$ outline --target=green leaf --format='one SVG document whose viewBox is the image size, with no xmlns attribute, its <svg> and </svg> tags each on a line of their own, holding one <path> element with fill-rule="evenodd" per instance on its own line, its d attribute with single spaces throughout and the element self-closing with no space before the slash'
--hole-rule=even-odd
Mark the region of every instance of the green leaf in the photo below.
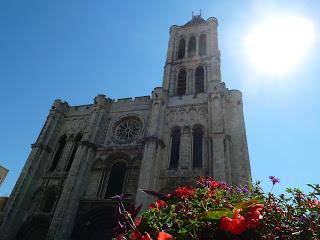
<svg viewBox="0 0 320 240">
<path fill-rule="evenodd" d="M 221 208 L 221 209 L 212 210 L 210 211 L 206 211 L 206 212 L 202 214 L 202 218 L 208 220 L 218 220 L 222 217 L 226 216 L 227 217 L 232 217 L 232 215 L 233 215 L 231 210 L 225 208 Z"/>
<path fill-rule="evenodd" d="M 179 229 L 178 232 L 180 234 L 186 234 L 188 231 L 186 229 L 182 228 L 183 229 Z"/>
<path fill-rule="evenodd" d="M 233 212 L 234 212 L 239 209 L 244 209 L 249 208 L 255 205 L 256 204 L 260 202 L 256 199 L 250 199 L 250 200 L 242 202 L 236 205 L 234 209 L 233 208 Z"/>
</svg>

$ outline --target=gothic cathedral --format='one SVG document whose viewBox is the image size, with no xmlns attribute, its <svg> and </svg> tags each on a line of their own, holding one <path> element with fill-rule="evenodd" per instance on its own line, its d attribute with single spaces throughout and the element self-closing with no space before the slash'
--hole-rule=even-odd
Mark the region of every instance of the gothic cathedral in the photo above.
<svg viewBox="0 0 320 240">
<path fill-rule="evenodd" d="M 243 113 L 242 93 L 238 90 L 229 90 L 221 80 L 217 29 L 218 23 L 216 18 L 212 17 L 206 20 L 198 15 L 182 26 L 173 25 L 170 29 L 170 35 L 163 77 L 162 87 L 156 87 L 150 96 L 144 96 L 114 100 L 102 95 L 97 95 L 92 104 L 73 106 L 60 100 L 54 102 L 38 138 L 35 143 L 4 210 L 0 232 L 0 240 L 50 240 L 80 240 L 111 239 L 113 209 L 115 202 L 108 197 L 121 193 L 132 193 L 127 202 L 148 204 L 151 199 L 139 189 L 144 189 L 168 192 L 178 185 L 192 184 L 200 176 L 210 176 L 217 180 L 236 185 L 247 185 L 251 180 L 249 157 Z"/>
</svg>

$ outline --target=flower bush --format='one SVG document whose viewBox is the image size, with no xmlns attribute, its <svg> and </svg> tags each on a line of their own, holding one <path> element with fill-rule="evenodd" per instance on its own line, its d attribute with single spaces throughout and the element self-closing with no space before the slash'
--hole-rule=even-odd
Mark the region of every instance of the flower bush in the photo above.
<svg viewBox="0 0 320 240">
<path fill-rule="evenodd" d="M 201 177 L 197 183 L 198 187 L 194 188 L 189 186 L 177 187 L 173 193 L 165 194 L 145 190 L 146 194 L 150 194 L 160 199 L 150 205 L 149 210 L 137 217 L 140 207 L 136 208 L 125 209 L 122 202 L 127 195 L 114 196 L 119 202 L 117 210 L 118 227 L 116 240 L 165 240 L 174 239 L 178 240 L 193 239 L 207 240 L 212 239 L 228 239 L 233 240 L 240 239 L 271 239 L 320 239 L 320 203 L 319 199 L 320 191 L 320 185 L 309 185 L 312 189 L 311 193 L 306 194 L 297 189 L 287 189 L 287 193 L 276 196 L 271 192 L 265 194 L 257 182 L 252 186 L 239 188 L 215 181 L 208 177 Z M 271 176 L 272 187 L 280 181 L 276 177 Z"/>
</svg>

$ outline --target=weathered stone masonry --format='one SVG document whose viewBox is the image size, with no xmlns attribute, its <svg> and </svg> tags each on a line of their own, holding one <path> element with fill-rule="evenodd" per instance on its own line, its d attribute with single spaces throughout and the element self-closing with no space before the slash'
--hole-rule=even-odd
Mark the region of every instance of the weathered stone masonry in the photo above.
<svg viewBox="0 0 320 240">
<path fill-rule="evenodd" d="M 228 90 L 221 80 L 220 65 L 220 52 L 218 48 L 217 19 L 211 18 L 205 20 L 200 16 L 194 16 L 189 22 L 181 26 L 171 26 L 162 87 L 156 87 L 150 96 L 113 100 L 103 95 L 96 96 L 92 104 L 80 106 L 71 106 L 66 102 L 56 100 L 36 141 L 3 212 L 3 222 L 0 229 L 0 240 L 23 239 L 52 239 L 56 240 L 79 239 L 111 239 L 113 223 L 112 219 L 115 202 L 108 197 L 121 192 L 132 194 L 127 203 L 143 203 L 146 207 L 152 199 L 137 189 L 150 189 L 166 192 L 181 184 L 192 184 L 193 180 L 203 175 L 208 175 L 217 180 L 237 185 L 246 185 L 251 181 L 250 167 L 243 112 L 243 105 L 241 92 L 237 90 Z"/>
</svg>

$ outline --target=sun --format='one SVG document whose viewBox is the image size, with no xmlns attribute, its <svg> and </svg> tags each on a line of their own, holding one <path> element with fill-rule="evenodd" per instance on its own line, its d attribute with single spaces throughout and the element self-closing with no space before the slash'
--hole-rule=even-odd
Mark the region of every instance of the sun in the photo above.
<svg viewBox="0 0 320 240">
<path fill-rule="evenodd" d="M 257 70 L 263 73 L 273 75 L 281 75 L 286 74 L 298 66 L 300 60 L 312 46 L 315 39 L 315 34 L 314 27 L 311 21 L 300 17 L 273 17 L 267 19 L 254 27 L 252 29 L 245 39 L 246 52 L 251 63 L 255 66 Z"/>
</svg>

